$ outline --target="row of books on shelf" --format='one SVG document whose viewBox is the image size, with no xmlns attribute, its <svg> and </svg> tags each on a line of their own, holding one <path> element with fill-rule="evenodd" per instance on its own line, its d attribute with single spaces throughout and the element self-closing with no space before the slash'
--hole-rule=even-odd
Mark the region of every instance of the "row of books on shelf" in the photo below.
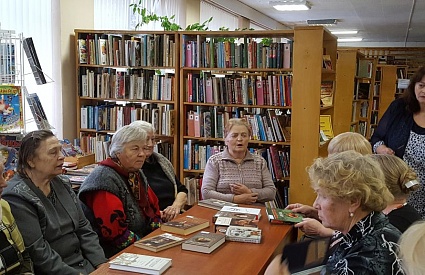
<svg viewBox="0 0 425 275">
<path fill-rule="evenodd" d="M 184 47 L 183 52 L 183 63 L 186 67 L 213 68 L 257 68 L 261 69 L 270 68 L 280 68 L 289 69 L 292 65 L 292 42 L 285 43 L 279 42 L 273 42 L 266 46 L 262 42 L 258 42 L 254 39 L 246 38 L 233 42 L 220 38 L 216 39 L 212 38 L 207 39 L 199 35 L 195 36 L 183 35 L 183 42 Z"/>
<path fill-rule="evenodd" d="M 278 110 L 270 109 L 264 110 L 260 110 L 260 114 L 249 114 L 247 109 L 241 108 L 226 108 L 214 106 L 215 107 L 196 107 L 197 111 L 188 111 L 187 116 L 187 136 L 192 137 L 217 138 L 224 138 L 224 128 L 229 119 L 233 117 L 245 118 L 251 127 L 252 131 L 252 139 L 260 141 L 283 142 L 290 142 L 291 137 L 290 112 L 283 113 Z"/>
<path fill-rule="evenodd" d="M 334 86 L 334 81 L 322 81 L 321 84 L 321 105 L 326 106 L 332 106 L 333 104 Z"/>
<path fill-rule="evenodd" d="M 372 102 L 372 110 L 378 110 L 379 108 L 379 98 L 374 98 Z"/>
<path fill-rule="evenodd" d="M 158 74 L 153 70 L 145 70 L 141 69 L 120 71 L 120 70 L 109 68 L 108 69 L 100 68 L 94 69 L 92 68 L 85 70 L 81 70 L 81 82 L 80 96 L 85 97 L 112 99 L 118 99 L 141 100 L 145 99 L 152 100 L 173 100 L 173 92 L 175 84 L 175 77 L 173 73 Z"/>
<path fill-rule="evenodd" d="M 131 105 L 121 106 L 123 105 L 106 104 L 108 105 L 84 106 L 80 107 L 80 123 L 82 129 L 94 129 L 97 131 L 115 131 L 125 125 L 127 125 L 136 120 L 143 120 L 152 123 L 156 131 L 156 134 L 161 135 L 171 136 L 175 134 L 175 111 L 171 105 L 163 104 L 146 104 L 142 106 Z"/>
<path fill-rule="evenodd" d="M 374 96 L 378 97 L 380 95 L 381 85 L 379 82 L 374 84 L 373 96 L 376 97 Z"/>
<path fill-rule="evenodd" d="M 378 110 L 373 110 L 371 113 L 370 123 L 373 124 L 377 124 L 378 122 Z"/>
<path fill-rule="evenodd" d="M 292 106 L 292 75 L 288 74 L 270 74 L 266 76 L 233 74 L 222 77 L 213 74 L 209 72 L 201 73 L 188 73 L 185 79 L 186 89 L 186 102 L 193 102 L 223 104 L 265 105 L 274 106 Z"/>
<path fill-rule="evenodd" d="M 109 34 L 81 34 L 77 40 L 79 57 L 79 64 L 101 65 L 114 66 L 134 66 L 173 67 L 176 63 L 176 46 L 173 35 L 165 34 L 151 34 L 131 35 Z"/>
<path fill-rule="evenodd" d="M 110 142 L 113 135 L 107 134 L 93 134 L 80 133 L 80 138 L 75 140 L 75 145 L 79 147 L 86 154 L 95 154 L 95 161 L 99 162 L 109 157 L 109 152 Z M 155 144 L 154 151 L 159 153 L 165 156 L 168 160 L 172 161 L 173 157 L 173 144 L 166 141 L 161 141 Z"/>
<path fill-rule="evenodd" d="M 368 100 L 371 93 L 370 92 L 371 83 L 367 82 L 357 82 L 355 87 L 354 94 L 354 100 Z"/>
</svg>

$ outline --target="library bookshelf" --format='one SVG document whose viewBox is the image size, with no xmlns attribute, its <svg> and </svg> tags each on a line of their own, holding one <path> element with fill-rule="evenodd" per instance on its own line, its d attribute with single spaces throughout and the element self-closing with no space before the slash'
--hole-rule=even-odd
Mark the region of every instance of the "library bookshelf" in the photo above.
<svg viewBox="0 0 425 275">
<path fill-rule="evenodd" d="M 341 114 L 338 119 L 339 124 L 337 130 L 339 133 L 347 131 L 357 132 L 369 139 L 371 134 L 370 130 L 372 126 L 376 124 L 377 110 L 379 96 L 375 81 L 376 59 L 367 57 L 356 49 L 338 49 L 337 74 L 337 96 L 341 97 L 341 104 L 337 104 L 336 108 L 341 108 Z M 346 108 L 344 112 L 343 108 Z"/>
<path fill-rule="evenodd" d="M 209 155 L 222 149 L 224 145 L 223 130 L 227 120 L 233 117 L 245 117 L 252 126 L 254 134 L 249 146 L 252 150 L 262 154 L 267 159 L 278 190 L 284 202 L 288 203 L 288 194 L 290 202 L 312 203 L 314 198 L 305 169 L 319 154 L 319 114 L 333 114 L 333 105 L 322 109 L 320 105 L 321 84 L 323 80 L 335 81 L 335 70 L 322 68 L 324 50 L 331 58 L 331 63 L 336 64 L 336 39 L 320 26 L 291 30 L 265 31 L 240 31 L 222 32 L 218 31 L 198 32 L 180 32 L 181 47 L 180 70 L 180 116 L 182 120 L 180 131 L 180 148 L 184 148 L 184 153 L 180 155 L 180 178 L 182 182 L 190 180 L 196 181 L 195 186 L 202 180 L 202 173 Z M 265 38 L 271 39 L 273 43 L 269 46 L 263 46 L 260 40 Z M 273 156 L 278 156 L 277 167 L 273 163 Z M 278 122 L 274 123 L 274 116 Z"/>
<path fill-rule="evenodd" d="M 158 141 L 158 150 L 166 156 L 178 170 L 178 115 L 177 111 L 178 105 L 178 33 L 172 32 L 98 30 L 85 30 L 75 29 L 75 44 L 77 87 L 77 129 L 81 148 L 87 153 L 95 153 L 97 163 L 108 155 L 108 143 L 113 133 L 122 126 L 130 124 L 132 121 L 141 119 L 151 122 L 155 128 Z"/>
<path fill-rule="evenodd" d="M 375 127 L 383 115 L 390 104 L 395 98 L 397 90 L 397 66 L 393 65 L 377 64 L 376 74 L 375 81 L 377 85 L 378 92 L 379 108 L 377 108 L 378 116 Z"/>
</svg>

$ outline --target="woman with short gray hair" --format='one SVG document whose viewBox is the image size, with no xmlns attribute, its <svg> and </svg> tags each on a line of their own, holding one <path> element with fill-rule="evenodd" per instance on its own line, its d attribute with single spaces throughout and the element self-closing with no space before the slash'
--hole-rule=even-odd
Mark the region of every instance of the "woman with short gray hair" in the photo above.
<svg viewBox="0 0 425 275">
<path fill-rule="evenodd" d="M 110 157 L 99 163 L 98 167 L 89 175 L 80 188 L 79 197 L 82 202 L 86 215 L 99 235 L 100 241 L 106 255 L 110 257 L 160 226 L 161 216 L 156 195 L 149 186 L 146 178 L 141 169 L 146 157 L 144 149 L 146 142 L 146 133 L 142 128 L 127 125 L 121 128 L 113 136 L 110 147 Z"/>
</svg>

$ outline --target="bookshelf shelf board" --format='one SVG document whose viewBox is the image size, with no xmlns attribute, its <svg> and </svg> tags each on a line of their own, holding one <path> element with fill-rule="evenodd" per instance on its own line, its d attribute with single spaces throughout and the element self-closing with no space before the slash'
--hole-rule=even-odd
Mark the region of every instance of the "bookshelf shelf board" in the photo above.
<svg viewBox="0 0 425 275">
<path fill-rule="evenodd" d="M 264 72 L 273 72 L 277 74 L 282 73 L 288 73 L 292 72 L 292 69 L 288 68 L 287 69 L 283 68 L 275 69 L 277 68 L 221 68 L 213 67 L 215 68 L 205 67 L 182 67 L 181 69 L 184 71 L 214 71 L 214 73 L 219 74 L 221 73 L 226 74 L 230 74 L 233 72 L 253 72 L 259 74 L 257 73 Z"/>
<path fill-rule="evenodd" d="M 322 68 L 322 74 L 336 74 L 336 71 L 335 70 L 331 70 Z"/>
<path fill-rule="evenodd" d="M 192 169 L 188 170 L 190 169 L 185 169 L 182 171 L 189 173 L 204 173 L 204 169 L 196 170 Z"/>
<path fill-rule="evenodd" d="M 234 107 L 253 108 L 259 108 L 278 109 L 290 109 L 293 107 L 289 106 L 284 106 L 266 105 L 253 105 L 235 104 L 227 104 L 224 106 L 229 107 Z M 217 104 L 212 103 L 208 103 L 190 102 L 184 102 L 184 105 L 203 106 L 217 106 Z"/>
<path fill-rule="evenodd" d="M 333 109 L 333 105 L 329 105 L 331 106 L 321 106 L 320 110 L 323 111 Z"/>
<path fill-rule="evenodd" d="M 249 144 L 259 144 L 276 145 L 285 146 L 289 146 L 292 144 L 289 142 L 279 142 L 265 141 L 255 140 L 251 140 L 250 139 Z M 222 138 L 211 138 L 199 137 L 185 136 L 182 138 L 187 139 L 194 140 L 204 142 L 209 142 L 213 141 L 220 142 L 224 142 L 224 139 Z"/>
<path fill-rule="evenodd" d="M 167 104 L 171 105 L 176 103 L 175 101 L 163 100 L 158 100 L 138 99 L 126 99 L 106 98 L 100 98 L 84 97 L 80 97 L 80 100 L 100 101 L 102 102 L 106 101 L 115 102 L 119 102 L 138 103 L 150 103 Z"/>
<path fill-rule="evenodd" d="M 174 67 L 172 67 L 166 66 L 168 67 L 160 66 L 121 66 L 107 65 L 103 65 L 85 64 L 77 64 L 81 67 L 94 68 L 116 69 L 119 71 L 128 70 L 144 69 L 151 70 L 174 70 Z"/>
</svg>

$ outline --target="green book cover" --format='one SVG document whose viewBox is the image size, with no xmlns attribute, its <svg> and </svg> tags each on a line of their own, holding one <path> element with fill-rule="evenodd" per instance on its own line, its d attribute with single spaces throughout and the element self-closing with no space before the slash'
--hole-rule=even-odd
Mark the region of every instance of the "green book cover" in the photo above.
<svg viewBox="0 0 425 275">
<path fill-rule="evenodd" d="M 303 215 L 299 213 L 296 213 L 290 210 L 277 208 L 266 208 L 266 211 L 269 221 L 273 223 L 298 223 L 302 221 L 303 217 Z"/>
</svg>

